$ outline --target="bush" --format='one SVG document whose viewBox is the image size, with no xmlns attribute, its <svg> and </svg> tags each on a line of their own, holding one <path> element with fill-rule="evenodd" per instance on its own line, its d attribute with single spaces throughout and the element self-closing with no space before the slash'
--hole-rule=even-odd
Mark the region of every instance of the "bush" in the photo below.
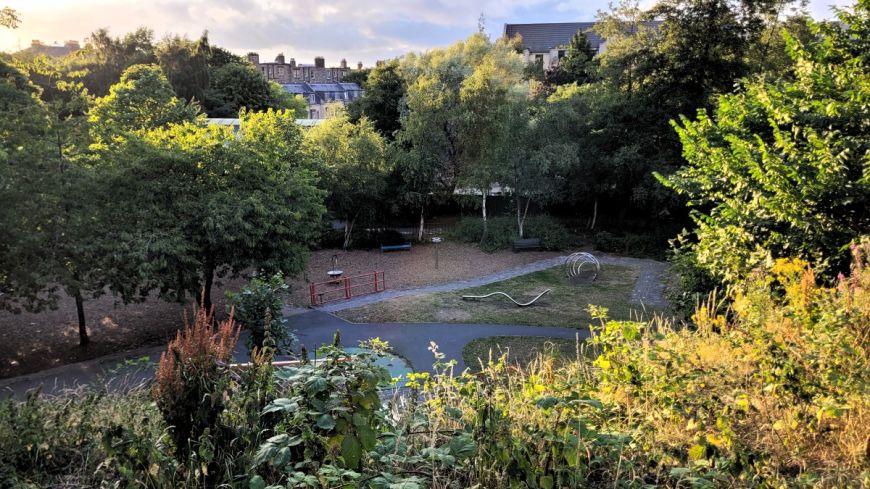
<svg viewBox="0 0 870 489">
<path fill-rule="evenodd" d="M 362 250 L 377 249 L 382 245 L 395 245 L 407 243 L 409 241 L 409 237 L 403 235 L 399 232 L 393 229 L 356 229 L 352 231 L 351 241 L 348 249 L 355 249 Z M 339 249 L 343 246 L 344 238 L 343 230 L 329 230 L 324 233 L 322 237 L 319 245 L 321 249 Z"/>
<path fill-rule="evenodd" d="M 237 322 L 243 327 L 251 332 L 248 342 L 249 350 L 262 349 L 266 331 L 266 325 L 268 321 L 272 338 L 275 342 L 276 351 L 285 353 L 290 351 L 296 340 L 295 336 L 287 330 L 286 321 L 283 316 L 283 309 L 289 288 L 281 273 L 277 273 L 265 280 L 256 277 L 252 278 L 247 285 L 237 292 L 226 291 L 228 306 Z"/>
<path fill-rule="evenodd" d="M 600 231 L 594 234 L 594 248 L 599 251 L 634 257 L 660 259 L 666 258 L 666 254 L 668 239 L 673 236 L 657 232 L 640 233 Z"/>
<path fill-rule="evenodd" d="M 567 249 L 570 244 L 570 236 L 566 227 L 557 220 L 549 216 L 534 216 L 526 219 L 524 226 L 524 233 L 526 237 L 541 239 L 542 247 L 547 250 L 553 250 L 555 251 Z"/>
<path fill-rule="evenodd" d="M 482 244 L 483 224 L 481 218 L 471 217 L 464 217 L 456 224 L 450 233 L 450 237 L 458 241 L 477 244 L 481 244 L 481 249 L 489 252 L 504 249 L 510 249 L 514 240 L 518 238 L 518 231 L 515 217 L 509 216 L 500 216 L 488 218 L 487 235 L 486 239 Z M 560 250 L 568 247 L 570 238 L 567 229 L 556 220 L 548 216 L 536 216 L 527 218 L 524 227 L 526 237 L 541 239 L 542 248 L 549 250 Z"/>
<path fill-rule="evenodd" d="M 226 321 L 214 326 L 213 312 L 207 312 L 202 308 L 194 308 L 193 324 L 187 324 L 168 345 L 167 351 L 162 354 L 155 376 L 155 383 L 152 391 L 153 397 L 166 423 L 171 427 L 170 432 L 181 460 L 189 454 L 206 430 L 213 429 L 224 406 L 224 393 L 229 385 L 229 377 L 226 365 L 231 359 L 240 331 L 234 324 L 232 316 Z"/>
</svg>

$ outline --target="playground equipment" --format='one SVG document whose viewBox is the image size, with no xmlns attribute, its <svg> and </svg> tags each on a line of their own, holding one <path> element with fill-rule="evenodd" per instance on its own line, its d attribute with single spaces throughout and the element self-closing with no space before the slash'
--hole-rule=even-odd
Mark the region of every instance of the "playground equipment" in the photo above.
<svg viewBox="0 0 870 489">
<path fill-rule="evenodd" d="M 330 278 L 332 283 L 339 283 L 338 279 L 343 275 L 343 271 L 338 269 L 338 255 L 333 254 L 332 259 L 332 269 L 326 272 Z"/>
<path fill-rule="evenodd" d="M 533 304 L 539 299 L 546 294 L 551 291 L 551 289 L 547 289 L 541 293 L 531 300 L 525 303 L 521 303 L 516 300 L 506 293 L 498 291 L 494 292 L 484 295 L 478 296 L 470 295 L 466 295 L 462 296 L 462 300 L 474 300 L 487 298 L 494 295 L 501 295 L 507 298 L 520 307 L 525 307 L 529 306 Z"/>
<path fill-rule="evenodd" d="M 574 281 L 586 281 L 591 282 L 595 280 L 600 271 L 600 262 L 596 257 L 586 252 L 578 252 L 568 256 L 565 261 L 564 266 L 566 277 Z"/>
<path fill-rule="evenodd" d="M 348 277 L 340 277 L 332 279 L 326 282 L 316 283 L 309 284 L 309 291 L 310 305 L 315 306 L 330 302 L 347 299 L 357 296 L 385 291 L 386 287 L 383 271 L 375 271 L 370 273 Z"/>
</svg>

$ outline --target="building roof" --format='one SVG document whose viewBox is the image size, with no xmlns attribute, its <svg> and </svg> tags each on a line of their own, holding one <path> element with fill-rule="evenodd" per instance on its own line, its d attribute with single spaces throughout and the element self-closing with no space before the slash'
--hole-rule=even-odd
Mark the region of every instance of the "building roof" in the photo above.
<svg viewBox="0 0 870 489">
<path fill-rule="evenodd" d="M 579 30 L 585 33 L 591 47 L 597 52 L 605 40 L 598 33 L 594 32 L 595 22 L 574 22 L 570 23 L 545 23 L 523 24 L 504 24 L 504 33 L 507 37 L 511 38 L 518 34 L 522 37 L 523 47 L 533 53 L 542 53 L 568 46 L 573 35 Z M 656 28 L 660 25 L 661 21 L 650 21 L 643 24 Z"/>
<path fill-rule="evenodd" d="M 574 34 L 578 31 L 584 31 L 592 48 L 597 50 L 604 40 L 594 32 L 587 32 L 595 26 L 595 22 L 574 22 L 572 23 L 547 23 L 525 24 L 505 24 L 504 32 L 507 37 L 512 38 L 518 34 L 522 37 L 523 47 L 531 52 L 547 52 L 568 45 Z"/>
<path fill-rule="evenodd" d="M 345 82 L 339 82 L 341 83 L 337 83 L 345 90 L 350 91 L 361 91 L 362 89 L 359 85 L 355 83 Z"/>
<path fill-rule="evenodd" d="M 288 83 L 281 86 L 288 92 L 295 94 L 309 94 L 315 91 L 310 87 L 308 83 Z"/>
</svg>

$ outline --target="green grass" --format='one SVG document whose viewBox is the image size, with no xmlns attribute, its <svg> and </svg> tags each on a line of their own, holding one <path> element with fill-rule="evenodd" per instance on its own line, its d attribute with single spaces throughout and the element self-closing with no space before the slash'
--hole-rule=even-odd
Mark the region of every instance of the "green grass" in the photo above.
<svg viewBox="0 0 870 489">
<path fill-rule="evenodd" d="M 642 311 L 638 305 L 629 302 L 639 272 L 633 267 L 615 266 L 603 266 L 595 282 L 583 284 L 572 284 L 564 276 L 562 267 L 556 267 L 480 287 L 449 292 L 399 298 L 339 312 L 339 316 L 352 322 L 430 322 L 531 325 L 539 326 L 586 327 L 592 320 L 587 310 L 590 304 L 607 308 L 611 319 L 622 320 L 636 318 L 640 315 L 649 319 L 654 311 Z M 532 306 L 521 308 L 500 296 L 474 301 L 463 300 L 462 295 L 481 295 L 496 291 L 504 291 L 522 303 L 548 288 L 552 290 Z"/>
<path fill-rule="evenodd" d="M 554 358 L 560 363 L 574 360 L 580 355 L 589 355 L 583 340 L 569 339 L 528 336 L 492 336 L 494 337 L 479 338 L 471 341 L 463 349 L 462 356 L 465 366 L 474 371 L 478 371 L 481 365 L 479 361 L 488 362 L 490 358 L 495 361 L 503 354 L 507 354 L 507 364 L 526 367 L 541 355 Z"/>
</svg>

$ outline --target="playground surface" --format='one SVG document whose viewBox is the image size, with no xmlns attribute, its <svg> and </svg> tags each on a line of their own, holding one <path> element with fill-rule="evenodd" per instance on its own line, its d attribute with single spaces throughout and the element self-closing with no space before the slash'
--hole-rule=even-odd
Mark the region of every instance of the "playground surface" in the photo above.
<svg viewBox="0 0 870 489">
<path fill-rule="evenodd" d="M 78 347 L 77 321 L 74 301 L 62 293 L 57 310 L 35 314 L 0 312 L 0 379 L 27 374 L 117 353 L 166 344 L 183 324 L 183 313 L 190 305 L 163 301 L 153 296 L 143 303 L 123 305 L 107 294 L 97 299 L 86 300 L 85 309 L 91 342 L 85 349 Z M 438 245 L 439 268 L 434 267 L 434 245 L 414 246 L 413 250 L 397 252 L 324 250 L 313 252 L 308 269 L 302 277 L 289 281 L 292 287 L 290 304 L 305 307 L 308 303 L 307 278 L 317 283 L 324 280 L 334 254 L 339 254 L 339 264 L 348 274 L 369 273 L 375 270 L 385 270 L 388 291 L 450 282 L 483 276 L 559 255 L 553 252 L 513 253 L 509 251 L 485 253 L 468 244 L 445 242 Z M 238 290 L 245 281 L 241 278 L 218 280 L 213 291 L 213 298 L 219 317 L 224 311 L 224 290 Z"/>
</svg>

